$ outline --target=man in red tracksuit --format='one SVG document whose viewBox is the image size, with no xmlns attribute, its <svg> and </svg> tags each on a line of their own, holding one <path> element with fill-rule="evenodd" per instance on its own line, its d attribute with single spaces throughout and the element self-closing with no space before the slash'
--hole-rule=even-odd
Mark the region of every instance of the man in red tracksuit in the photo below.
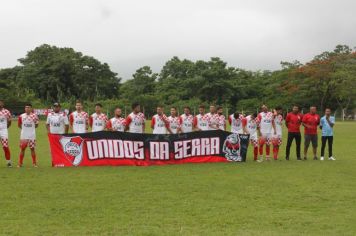
<svg viewBox="0 0 356 236">
<path fill-rule="evenodd" d="M 294 105 L 292 111 L 293 112 L 288 113 L 286 117 L 285 123 L 288 129 L 288 136 L 286 148 L 286 160 L 289 160 L 290 153 L 290 149 L 293 141 L 294 138 L 296 142 L 296 148 L 297 160 L 301 160 L 301 153 L 300 149 L 301 145 L 301 138 L 300 127 L 302 123 L 302 120 L 303 116 L 299 111 L 299 107 L 296 105 Z"/>
</svg>

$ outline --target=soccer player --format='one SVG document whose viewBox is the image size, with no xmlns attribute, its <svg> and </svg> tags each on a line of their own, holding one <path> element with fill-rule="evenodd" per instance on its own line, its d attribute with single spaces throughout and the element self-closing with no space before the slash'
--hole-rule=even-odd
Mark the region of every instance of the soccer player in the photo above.
<svg viewBox="0 0 356 236">
<path fill-rule="evenodd" d="M 69 123 L 67 115 L 63 112 L 61 112 L 61 105 L 58 103 L 54 103 L 53 106 L 53 110 L 52 112 L 48 114 L 46 124 L 47 132 L 53 134 L 67 134 L 68 132 L 69 127 Z"/>
<path fill-rule="evenodd" d="M 228 119 L 229 123 L 231 127 L 231 131 L 232 133 L 241 134 L 247 133 L 246 125 L 247 125 L 245 117 L 237 112 L 234 112 L 236 113 L 230 115 Z"/>
<path fill-rule="evenodd" d="M 286 160 L 289 160 L 290 153 L 290 149 L 294 138 L 296 143 L 296 148 L 297 160 L 301 160 L 301 153 L 300 148 L 301 144 L 301 140 L 300 125 L 302 124 L 302 120 L 303 116 L 299 111 L 299 107 L 296 105 L 294 105 L 291 112 L 287 114 L 285 122 L 286 126 L 288 129 L 288 135 L 286 149 Z"/>
<path fill-rule="evenodd" d="M 199 131 L 205 131 L 209 129 L 209 124 L 207 116 L 205 114 L 205 109 L 204 105 L 200 105 L 198 110 L 199 112 L 199 114 L 195 116 L 193 121 L 194 129 L 194 130 Z"/>
<path fill-rule="evenodd" d="M 217 124 L 217 128 L 220 130 L 221 130 L 225 131 L 226 129 L 226 119 L 224 115 L 223 114 L 223 109 L 220 105 L 217 109 L 217 122 L 218 120 Z"/>
<path fill-rule="evenodd" d="M 171 107 L 170 111 L 171 115 L 168 117 L 169 127 L 171 131 L 172 134 L 177 134 L 180 130 L 180 124 L 179 117 L 177 115 L 177 109 L 175 107 Z"/>
<path fill-rule="evenodd" d="M 322 131 L 322 138 L 321 155 L 320 160 L 323 161 L 324 159 L 324 155 L 326 144 L 326 142 L 328 142 L 328 146 L 329 160 L 336 160 L 333 156 L 333 128 L 335 124 L 335 117 L 331 115 L 331 109 L 326 107 L 325 111 L 325 115 L 321 118 L 320 123 L 320 128 Z"/>
<path fill-rule="evenodd" d="M 172 132 L 169 127 L 169 123 L 168 119 L 164 113 L 163 111 L 163 107 L 162 106 L 158 106 L 156 110 L 157 112 L 157 114 L 152 117 L 151 122 L 151 127 L 153 131 L 153 134 L 163 134 L 172 133 Z"/>
<path fill-rule="evenodd" d="M 206 114 L 207 120 L 208 118 L 209 130 L 214 130 L 218 129 L 218 116 L 216 112 L 216 107 L 214 105 L 210 105 L 209 112 L 210 110 L 210 112 Z"/>
<path fill-rule="evenodd" d="M 257 161 L 258 159 L 258 143 L 257 128 L 258 124 L 257 123 L 257 113 L 253 113 L 245 118 L 246 122 L 246 130 L 249 135 L 250 142 L 253 146 L 254 147 L 253 151 L 254 155 L 254 161 Z"/>
<path fill-rule="evenodd" d="M 307 160 L 307 154 L 310 143 L 311 141 L 313 149 L 314 160 L 318 160 L 317 155 L 318 138 L 317 133 L 317 129 L 319 125 L 320 121 L 320 118 L 318 114 L 316 114 L 316 106 L 311 106 L 310 108 L 310 112 L 304 115 L 302 119 L 302 124 L 304 127 L 304 160 Z"/>
<path fill-rule="evenodd" d="M 283 111 L 281 107 L 276 107 L 274 111 L 274 122 L 275 126 L 274 131 L 272 137 L 273 152 L 273 156 L 274 160 L 278 160 L 279 147 L 282 143 L 282 132 L 283 116 Z"/>
<path fill-rule="evenodd" d="M 125 118 L 122 117 L 122 111 L 118 106 L 115 110 L 115 116 L 108 121 L 107 124 L 107 129 L 111 131 L 115 131 L 124 132 L 125 130 L 126 123 L 125 122 Z"/>
<path fill-rule="evenodd" d="M 0 140 L 4 151 L 5 157 L 7 163 L 7 167 L 12 167 L 8 138 L 8 129 L 11 125 L 11 115 L 10 111 L 4 108 L 4 103 L 1 99 L 0 102 Z"/>
<path fill-rule="evenodd" d="M 95 113 L 92 114 L 89 119 L 89 125 L 91 126 L 92 130 L 92 132 L 102 131 L 105 130 L 108 120 L 107 116 L 103 113 L 102 112 L 102 106 L 100 103 L 96 103 L 98 104 L 95 104 Z"/>
<path fill-rule="evenodd" d="M 183 133 L 188 133 L 193 131 L 193 117 L 190 113 L 190 107 L 184 107 L 184 114 L 182 114 L 179 118 L 179 120 L 182 134 Z"/>
<path fill-rule="evenodd" d="M 144 133 L 145 131 L 145 118 L 144 114 L 140 111 L 140 106 L 138 103 L 134 103 L 133 105 L 132 103 L 132 112 L 127 116 L 126 121 L 125 120 L 126 126 L 125 131 L 127 131 L 131 133 Z"/>
<path fill-rule="evenodd" d="M 69 117 L 69 122 L 73 133 L 86 133 L 88 129 L 88 115 L 87 113 L 83 111 L 83 106 L 81 102 L 79 101 L 77 101 L 75 107 L 76 107 L 76 111 L 72 112 Z"/>
<path fill-rule="evenodd" d="M 20 139 L 20 151 L 18 167 L 22 167 L 23 165 L 24 154 L 27 147 L 29 147 L 31 151 L 32 162 L 34 167 L 37 167 L 36 152 L 35 153 L 36 139 L 36 134 L 35 130 L 38 126 L 39 122 L 38 116 L 32 112 L 32 105 L 30 104 L 26 104 L 25 109 L 25 113 L 21 114 L 18 118 L 18 126 L 21 130 Z"/>
<path fill-rule="evenodd" d="M 257 117 L 258 125 L 259 143 L 259 147 L 260 161 L 263 161 L 263 148 L 265 144 L 266 146 L 266 160 L 270 160 L 270 145 L 271 143 L 272 127 L 274 131 L 275 130 L 275 126 L 273 117 L 273 113 L 268 111 L 268 109 L 266 105 L 262 105 L 261 107 L 261 111 L 258 115 Z"/>
</svg>

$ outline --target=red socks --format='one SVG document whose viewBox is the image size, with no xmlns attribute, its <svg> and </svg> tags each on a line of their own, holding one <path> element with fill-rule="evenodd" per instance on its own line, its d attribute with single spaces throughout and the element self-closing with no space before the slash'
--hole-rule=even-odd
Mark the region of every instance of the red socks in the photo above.
<svg viewBox="0 0 356 236">
<path fill-rule="evenodd" d="M 36 154 L 35 153 L 31 153 L 32 161 L 33 165 L 34 164 L 38 163 L 36 161 Z"/>
<path fill-rule="evenodd" d="M 3 147 L 3 148 L 5 155 L 5 159 L 8 161 L 10 161 L 10 151 L 9 147 Z"/>
<path fill-rule="evenodd" d="M 270 155 L 270 145 L 266 145 L 266 157 L 269 157 Z"/>
<path fill-rule="evenodd" d="M 258 146 L 254 146 L 254 160 L 257 160 L 258 152 Z"/>
<path fill-rule="evenodd" d="M 22 166 L 24 157 L 24 156 L 25 155 L 20 153 L 19 158 L 19 165 Z"/>
<path fill-rule="evenodd" d="M 279 146 L 273 146 L 273 156 L 276 161 L 278 158 Z"/>
</svg>

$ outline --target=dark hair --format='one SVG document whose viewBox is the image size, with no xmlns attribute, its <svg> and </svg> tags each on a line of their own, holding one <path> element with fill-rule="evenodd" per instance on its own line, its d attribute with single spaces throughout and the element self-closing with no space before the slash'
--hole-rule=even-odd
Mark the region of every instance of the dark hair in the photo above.
<svg viewBox="0 0 356 236">
<path fill-rule="evenodd" d="M 295 105 L 292 106 L 294 107 L 298 107 L 296 108 L 300 109 L 300 106 L 295 104 Z"/>
<path fill-rule="evenodd" d="M 219 110 L 224 108 L 222 106 L 218 106 L 216 110 Z"/>
<path fill-rule="evenodd" d="M 316 109 L 317 106 L 313 104 L 309 106 L 311 107 L 309 108 L 315 107 Z"/>
<path fill-rule="evenodd" d="M 275 110 L 282 110 L 282 107 L 281 106 L 277 106 L 276 108 L 275 106 Z"/>
<path fill-rule="evenodd" d="M 82 104 L 81 100 L 76 100 L 75 104 L 76 103 L 77 104 L 78 103 Z"/>
<path fill-rule="evenodd" d="M 131 107 L 133 109 L 134 109 L 140 105 L 139 103 L 133 103 Z"/>
<path fill-rule="evenodd" d="M 162 105 L 158 105 L 157 108 L 163 108 L 163 106 Z"/>
<path fill-rule="evenodd" d="M 188 109 L 190 111 L 191 110 L 189 106 L 185 106 L 184 109 Z"/>
<path fill-rule="evenodd" d="M 200 105 L 199 108 L 201 108 L 205 109 L 205 106 L 204 105 Z"/>
<path fill-rule="evenodd" d="M 173 106 L 170 108 L 173 109 L 177 110 L 177 108 Z"/>
<path fill-rule="evenodd" d="M 31 103 L 27 103 L 26 102 L 25 107 L 27 106 L 32 107 L 32 104 Z"/>
<path fill-rule="evenodd" d="M 102 108 L 102 104 L 100 103 L 96 103 L 95 106 L 98 106 Z"/>
<path fill-rule="evenodd" d="M 331 108 L 327 107 L 326 106 L 325 111 L 328 110 L 332 111 L 331 110 Z"/>
<path fill-rule="evenodd" d="M 233 115 L 235 119 L 239 118 L 239 114 L 240 116 L 239 112 L 236 111 Z"/>
<path fill-rule="evenodd" d="M 257 117 L 257 113 L 255 112 L 256 113 L 252 113 L 251 115 L 256 118 Z"/>
</svg>

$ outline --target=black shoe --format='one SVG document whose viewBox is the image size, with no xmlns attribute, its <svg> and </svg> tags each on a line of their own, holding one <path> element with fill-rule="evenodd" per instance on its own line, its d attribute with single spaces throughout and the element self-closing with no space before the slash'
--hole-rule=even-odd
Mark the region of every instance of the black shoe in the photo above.
<svg viewBox="0 0 356 236">
<path fill-rule="evenodd" d="M 296 159 L 299 161 L 303 160 L 299 157 Z"/>
<path fill-rule="evenodd" d="M 316 157 L 314 157 L 313 160 L 318 160 L 318 158 Z"/>
<path fill-rule="evenodd" d="M 7 167 L 12 168 L 13 167 L 10 161 L 8 164 L 7 162 Z"/>
<path fill-rule="evenodd" d="M 286 157 L 286 160 L 289 161 L 289 157 Z"/>
<path fill-rule="evenodd" d="M 304 157 L 305 162 L 307 159 L 307 157 Z"/>
</svg>

